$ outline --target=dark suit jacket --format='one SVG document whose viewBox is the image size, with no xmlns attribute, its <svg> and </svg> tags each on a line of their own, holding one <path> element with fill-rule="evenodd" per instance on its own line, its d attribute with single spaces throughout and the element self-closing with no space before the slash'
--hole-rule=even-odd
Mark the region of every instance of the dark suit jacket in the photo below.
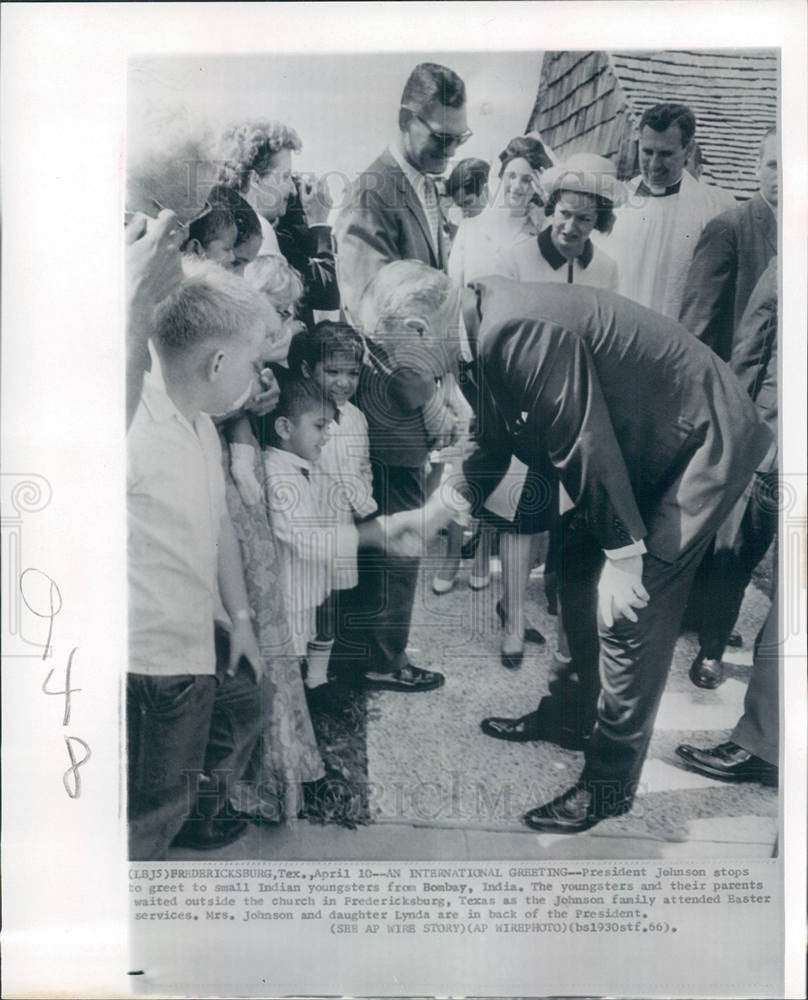
<svg viewBox="0 0 808 1000">
<path fill-rule="evenodd" d="M 471 484 L 492 467 L 505 472 L 511 452 L 530 464 L 537 455 L 545 455 L 577 507 L 585 514 L 603 549 L 614 549 L 644 537 L 648 552 L 669 563 L 706 535 L 714 532 L 742 491 L 768 448 L 770 435 L 750 399 L 728 367 L 677 323 L 607 290 L 560 284 L 519 284 L 494 277 L 477 283 L 481 321 L 477 343 L 481 370 L 480 443 L 463 467 Z"/>
<path fill-rule="evenodd" d="M 754 289 L 735 335 L 730 365 L 740 382 L 755 402 L 761 415 L 776 438 L 778 426 L 777 337 L 778 325 L 778 258 L 774 257 L 770 262 Z M 773 471 L 777 461 L 776 450 L 772 449 L 771 453 L 758 471 L 765 472 Z"/>
<path fill-rule="evenodd" d="M 378 270 L 394 259 L 416 259 L 436 268 L 444 268 L 448 249 L 444 250 L 443 226 L 439 225 L 439 246 L 435 247 L 431 238 L 429 224 L 419 199 L 403 172 L 389 152 L 385 151 L 356 181 L 346 204 L 339 214 L 335 227 L 337 246 L 337 273 L 343 304 L 354 323 L 359 323 L 359 305 L 363 293 Z"/>
<path fill-rule="evenodd" d="M 726 361 L 730 359 L 733 336 L 753 289 L 770 260 L 777 252 L 777 223 L 774 213 L 758 193 L 747 202 L 712 219 L 703 230 L 691 263 L 679 318 L 681 323 Z"/>
</svg>

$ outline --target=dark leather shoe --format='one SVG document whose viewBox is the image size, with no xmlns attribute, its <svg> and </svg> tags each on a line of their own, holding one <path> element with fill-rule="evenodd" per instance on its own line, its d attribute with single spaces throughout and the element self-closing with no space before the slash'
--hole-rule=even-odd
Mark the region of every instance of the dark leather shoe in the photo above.
<svg viewBox="0 0 808 1000">
<path fill-rule="evenodd" d="M 444 675 L 419 668 L 411 664 L 407 664 L 406 666 L 394 672 L 386 674 L 378 673 L 369 673 L 365 675 L 364 682 L 365 688 L 371 690 L 386 690 L 404 692 L 430 691 L 443 686 L 445 679 Z"/>
<path fill-rule="evenodd" d="M 516 718 L 490 717 L 483 719 L 480 725 L 483 733 L 494 738 L 514 742 L 545 741 L 554 743 L 564 748 L 577 751 L 585 749 L 589 741 L 589 734 L 583 735 L 574 730 L 547 726 L 543 725 L 536 711 L 522 717 Z"/>
<path fill-rule="evenodd" d="M 210 850 L 229 845 L 239 839 L 247 829 L 248 823 L 244 819 L 226 818 L 209 820 L 189 819 L 184 824 L 172 842 L 171 847 L 185 847 L 197 850 Z"/>
<path fill-rule="evenodd" d="M 779 780 L 779 768 L 750 753 L 730 740 L 713 748 L 703 750 L 687 744 L 679 745 L 676 749 L 677 754 L 689 768 L 709 777 L 729 782 L 739 782 L 756 781 L 768 786 L 777 787 Z"/>
<path fill-rule="evenodd" d="M 540 740 L 542 736 L 539 729 L 537 713 L 533 712 L 520 718 L 487 717 L 481 721 L 481 730 L 487 735 L 498 739 L 515 742 L 525 742 L 535 740 Z"/>
<path fill-rule="evenodd" d="M 743 645 L 743 639 L 741 635 L 736 631 L 732 631 L 730 635 L 727 640 L 727 646 L 734 648 L 741 648 Z"/>
<path fill-rule="evenodd" d="M 508 653 L 503 650 L 500 655 L 502 665 L 508 669 L 514 670 L 520 668 L 522 664 L 524 656 L 524 649 Z"/>
<path fill-rule="evenodd" d="M 529 626 L 524 629 L 523 638 L 524 641 L 536 644 L 544 644 L 546 641 L 542 633 L 538 630 Z M 495 611 L 500 623 L 500 627 L 504 628 L 507 618 L 507 614 L 504 609 L 500 600 L 495 604 Z"/>
<path fill-rule="evenodd" d="M 623 814 L 631 808 L 632 800 L 627 798 L 610 805 L 608 809 L 596 809 L 591 792 L 581 784 L 577 784 L 550 802 L 529 811 L 523 818 L 527 826 L 537 831 L 551 833 L 576 833 L 585 831 L 604 819 Z"/>
<path fill-rule="evenodd" d="M 690 667 L 689 676 L 693 684 L 701 688 L 711 690 L 717 688 L 724 681 L 724 674 L 722 660 L 706 658 L 700 652 Z"/>
</svg>

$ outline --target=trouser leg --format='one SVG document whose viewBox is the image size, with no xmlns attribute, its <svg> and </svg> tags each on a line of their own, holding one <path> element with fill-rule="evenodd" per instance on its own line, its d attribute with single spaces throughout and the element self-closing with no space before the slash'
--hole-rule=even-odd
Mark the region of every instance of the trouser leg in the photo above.
<svg viewBox="0 0 808 1000">
<path fill-rule="evenodd" d="M 699 643 L 704 656 L 710 659 L 722 659 L 727 641 L 737 620 L 746 590 L 755 569 L 767 551 L 776 531 L 777 521 L 777 505 L 772 494 L 772 488 L 776 489 L 776 476 L 757 474 L 748 490 L 717 534 L 714 549 L 708 561 L 709 569 L 705 583 L 705 596 L 699 631 Z"/>
<path fill-rule="evenodd" d="M 598 702 L 597 720 L 585 758 L 585 765 L 581 780 L 618 801 L 633 797 L 649 744 L 658 707 L 665 685 L 683 613 L 694 575 L 711 540 L 705 537 L 671 565 L 646 554 L 643 558 L 643 583 L 649 594 L 648 606 L 638 610 L 636 624 L 621 616 L 610 629 L 599 621 L 601 690 Z"/>
<path fill-rule="evenodd" d="M 215 693 L 216 681 L 213 675 L 154 676 L 141 674 L 128 674 L 127 683 L 129 852 L 131 860 L 155 860 L 165 857 L 168 847 L 194 806 L 194 785 L 203 768 Z"/>
<path fill-rule="evenodd" d="M 244 775 L 258 739 L 261 715 L 260 693 L 251 667 L 242 658 L 232 678 L 226 672 L 229 655 L 229 638 L 224 632 L 217 635 L 217 683 L 204 762 L 204 778 L 200 783 L 194 817 L 211 819 L 225 809 L 229 800 L 237 797 L 237 787 Z"/>
<path fill-rule="evenodd" d="M 777 766 L 779 762 L 779 680 L 778 673 L 781 647 L 779 641 L 779 602 L 776 590 L 770 611 L 756 642 L 752 671 L 744 702 L 744 713 L 738 722 L 731 737 L 732 741 L 766 762 Z"/>
<path fill-rule="evenodd" d="M 602 551 L 583 518 L 574 510 L 563 516 L 560 537 L 560 547 L 556 561 L 561 617 L 569 648 L 570 662 L 555 661 L 549 683 L 549 695 L 541 700 L 538 712 L 540 724 L 549 731 L 569 730 L 579 735 L 587 735 L 595 721 L 600 683 L 598 670 L 599 648 L 597 624 L 597 584 L 604 557 Z"/>
<path fill-rule="evenodd" d="M 366 550 L 359 553 L 358 607 L 353 617 L 360 632 L 357 641 L 361 649 L 359 656 L 363 670 L 390 673 L 400 669 L 407 664 L 406 650 L 421 559 L 396 557 L 375 550 Z M 420 508 L 440 478 L 440 467 L 434 468 L 428 476 L 420 469 L 387 466 L 377 463 L 374 467 L 374 493 L 381 515 Z"/>
</svg>

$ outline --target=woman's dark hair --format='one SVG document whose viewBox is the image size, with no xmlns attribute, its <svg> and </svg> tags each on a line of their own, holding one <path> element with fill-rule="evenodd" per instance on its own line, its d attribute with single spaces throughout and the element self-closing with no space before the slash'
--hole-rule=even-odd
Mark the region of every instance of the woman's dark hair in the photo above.
<svg viewBox="0 0 808 1000">
<path fill-rule="evenodd" d="M 208 204 L 213 208 L 224 208 L 229 210 L 237 228 L 237 246 L 256 236 L 261 236 L 261 227 L 258 215 L 245 199 L 235 190 L 222 184 L 213 187 L 207 197 Z"/>
<path fill-rule="evenodd" d="M 602 196 L 589 192 L 572 191 L 569 193 L 586 194 L 594 199 L 596 208 L 596 219 L 594 227 L 597 231 L 605 233 L 610 232 L 615 220 L 612 201 Z M 544 208 L 545 216 L 552 216 L 558 202 L 565 189 L 561 188 L 554 191 L 550 196 Z"/>
<path fill-rule="evenodd" d="M 552 162 L 543 145 L 540 141 L 528 136 L 521 136 L 511 139 L 505 148 L 499 155 L 501 166 L 498 177 L 502 177 L 507 164 L 517 158 L 524 158 L 534 170 L 543 170 L 552 166 Z"/>
<path fill-rule="evenodd" d="M 476 158 L 467 158 L 460 161 L 454 168 L 446 181 L 445 188 L 447 196 L 454 197 L 458 191 L 472 192 L 479 197 L 488 180 L 490 166 L 486 161 Z"/>
</svg>

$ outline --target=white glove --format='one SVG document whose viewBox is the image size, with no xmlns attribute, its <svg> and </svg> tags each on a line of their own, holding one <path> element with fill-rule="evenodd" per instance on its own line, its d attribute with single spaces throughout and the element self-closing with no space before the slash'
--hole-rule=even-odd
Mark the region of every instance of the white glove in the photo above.
<svg viewBox="0 0 808 1000">
<path fill-rule="evenodd" d="M 635 610 L 646 607 L 649 600 L 649 595 L 642 582 L 643 561 L 641 554 L 619 559 L 606 558 L 598 584 L 598 609 L 601 617 L 607 628 L 611 628 L 617 618 L 621 616 L 633 622 L 639 620 Z"/>
<path fill-rule="evenodd" d="M 230 445 L 231 465 L 231 473 L 244 503 L 248 506 L 254 506 L 261 502 L 262 496 L 262 491 L 254 471 L 255 452 L 252 445 L 235 443 Z"/>
</svg>

